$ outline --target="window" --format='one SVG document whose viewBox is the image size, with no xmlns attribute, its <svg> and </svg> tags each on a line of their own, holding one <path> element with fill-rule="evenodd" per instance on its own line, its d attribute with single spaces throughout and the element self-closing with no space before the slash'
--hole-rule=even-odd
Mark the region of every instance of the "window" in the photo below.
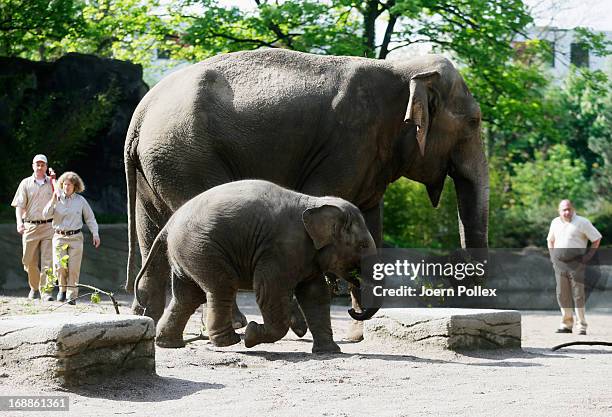
<svg viewBox="0 0 612 417">
<path fill-rule="evenodd" d="M 570 48 L 570 59 L 572 64 L 578 67 L 589 67 L 589 51 L 586 44 L 582 43 L 572 43 Z"/>
<path fill-rule="evenodd" d="M 547 47 L 547 51 L 548 55 L 547 56 L 549 59 L 547 63 L 553 68 L 555 67 L 555 42 L 553 41 L 544 40 L 545 43 Z"/>
</svg>

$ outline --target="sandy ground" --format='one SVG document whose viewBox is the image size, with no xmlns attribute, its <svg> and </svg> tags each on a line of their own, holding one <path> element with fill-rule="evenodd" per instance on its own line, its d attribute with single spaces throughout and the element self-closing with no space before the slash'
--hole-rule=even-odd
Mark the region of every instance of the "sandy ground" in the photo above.
<svg viewBox="0 0 612 417">
<path fill-rule="evenodd" d="M 312 343 L 309 332 L 302 340 L 290 333 L 280 342 L 247 350 L 242 343 L 228 348 L 216 348 L 204 340 L 193 341 L 185 349 L 156 349 L 157 376 L 121 376 L 103 383 L 63 392 L 49 388 L 19 384 L 7 373 L 0 370 L 0 395 L 69 395 L 70 412 L 43 412 L 49 415 L 222 416 L 489 416 L 612 416 L 612 347 L 574 347 L 551 352 L 550 347 L 565 342 L 577 340 L 612 341 L 612 311 L 588 311 L 589 336 L 553 334 L 558 322 L 557 312 L 522 312 L 523 350 L 466 352 L 460 353 L 381 345 L 370 342 L 350 343 L 341 341 L 349 323 L 346 306 L 335 305 L 332 310 L 335 338 L 342 348 L 343 354 L 315 355 L 310 353 Z M 22 297 L 0 295 L 0 316 L 44 312 L 60 303 L 31 302 Z M 239 293 L 239 305 L 249 319 L 262 322 L 251 293 Z M 76 313 L 93 310 L 113 314 L 108 302 L 98 305 L 63 306 L 58 311 L 72 309 Z M 192 337 L 199 333 L 199 313 L 195 314 L 187 328 Z M 122 297 L 122 312 L 128 312 L 128 297 Z M 42 415 L 21 412 L 13 415 Z"/>
</svg>

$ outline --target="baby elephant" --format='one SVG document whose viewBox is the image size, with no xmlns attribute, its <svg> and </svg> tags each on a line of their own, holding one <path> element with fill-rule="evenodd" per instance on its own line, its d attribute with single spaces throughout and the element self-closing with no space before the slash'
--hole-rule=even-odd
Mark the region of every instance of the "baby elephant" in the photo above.
<svg viewBox="0 0 612 417">
<path fill-rule="evenodd" d="M 323 274 L 327 271 L 349 280 L 349 272 L 358 267 L 362 251 L 375 251 L 375 244 L 358 209 L 343 199 L 331 197 L 314 197 L 285 189 L 266 181 L 246 180 L 220 185 L 196 196 L 175 212 L 157 237 L 135 283 L 136 296 L 139 279 L 153 258 L 163 252 L 167 254 L 172 270 L 172 300 L 158 323 L 156 343 L 162 347 L 184 347 L 183 332 L 189 317 L 207 299 L 207 324 L 210 340 L 217 346 L 228 346 L 241 341 L 232 325 L 232 308 L 238 289 L 253 289 L 264 320 L 263 325 L 250 321 L 245 332 L 245 346 L 250 347 L 279 340 L 287 333 L 290 324 L 291 302 L 294 293 L 313 336 L 313 352 L 339 352 L 341 348 L 333 341 L 330 317 L 330 293 Z"/>
</svg>

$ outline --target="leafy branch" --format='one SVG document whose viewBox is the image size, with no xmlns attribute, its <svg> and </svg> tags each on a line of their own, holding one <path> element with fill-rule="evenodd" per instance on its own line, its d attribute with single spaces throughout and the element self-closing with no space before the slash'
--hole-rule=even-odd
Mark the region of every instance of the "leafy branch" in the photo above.
<svg viewBox="0 0 612 417">
<path fill-rule="evenodd" d="M 67 285 L 62 287 L 73 288 L 78 288 L 80 287 L 92 290 L 92 292 L 81 295 L 76 298 L 77 299 L 89 296 L 92 303 L 97 304 L 101 302 L 100 294 L 106 295 L 112 301 L 116 314 L 120 314 L 119 305 L 115 298 L 113 293 L 102 290 L 94 286 L 79 283 L 75 285 Z M 41 288 L 41 292 L 46 293 L 52 293 L 54 288 L 60 288 L 59 282 L 59 278 L 54 272 L 53 268 L 46 268 L 45 273 L 47 278 L 47 282 L 45 286 Z M 69 254 L 61 255 L 68 250 L 70 244 L 64 244 L 56 246 L 56 264 L 59 268 L 68 269 L 69 265 Z M 70 302 L 70 299 L 62 304 L 52 309 L 52 311 Z"/>
</svg>

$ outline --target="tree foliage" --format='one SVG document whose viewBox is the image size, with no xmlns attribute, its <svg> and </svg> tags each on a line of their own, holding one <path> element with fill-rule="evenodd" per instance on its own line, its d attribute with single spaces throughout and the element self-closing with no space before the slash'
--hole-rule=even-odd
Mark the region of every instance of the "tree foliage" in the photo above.
<svg viewBox="0 0 612 417">
<path fill-rule="evenodd" d="M 61 41 L 73 31 L 79 31 L 85 23 L 80 13 L 80 6 L 77 0 L 0 0 L 0 55 L 7 56 L 18 56 L 26 58 L 35 57 L 45 57 L 44 50 L 47 46 Z"/>
<path fill-rule="evenodd" d="M 404 178 L 401 178 L 389 186 L 384 199 L 384 241 L 388 244 L 398 247 L 437 248 L 455 248 L 459 246 L 458 221 L 456 209 L 456 199 L 453 182 L 447 181 L 441 197 L 441 201 L 438 210 L 432 209 L 431 204 L 424 186 Z"/>
<path fill-rule="evenodd" d="M 492 228 L 493 242 L 499 246 L 522 246 L 528 244 L 544 245 L 543 234 L 552 218 L 556 216 L 556 208 L 559 201 L 565 198 L 571 199 L 578 209 L 600 221 L 595 227 L 609 228 L 612 217 L 610 184 L 612 171 L 612 122 L 612 86 L 604 73 L 573 68 L 564 85 L 553 84 L 541 88 L 541 111 L 532 116 L 537 128 L 524 131 L 499 132 L 500 135 L 515 136 L 508 147 L 495 146 L 490 161 L 497 180 L 491 184 L 492 192 L 492 202 L 496 215 Z"/>
<path fill-rule="evenodd" d="M 128 60 L 147 65 L 154 56 L 156 49 L 167 34 L 168 27 L 156 12 L 160 6 L 158 0 L 0 0 L 0 55 L 38 60 L 53 60 L 69 52 L 91 53 L 98 56 Z"/>
<path fill-rule="evenodd" d="M 178 47 L 172 53 L 183 58 L 199 58 L 223 52 L 264 47 L 280 47 L 302 51 L 327 54 L 364 56 L 383 59 L 392 51 L 420 43 L 430 43 L 482 64 L 478 58 L 487 53 L 487 62 L 497 62 L 506 58 L 511 52 L 511 41 L 531 20 L 526 8 L 521 1 L 481 0 L 468 1 L 400 0 L 372 0 L 286 1 L 254 0 L 250 9 L 224 6 L 217 0 L 182 0 L 174 3 L 171 9 Z M 377 28 L 385 28 L 381 36 L 377 36 Z"/>
</svg>

